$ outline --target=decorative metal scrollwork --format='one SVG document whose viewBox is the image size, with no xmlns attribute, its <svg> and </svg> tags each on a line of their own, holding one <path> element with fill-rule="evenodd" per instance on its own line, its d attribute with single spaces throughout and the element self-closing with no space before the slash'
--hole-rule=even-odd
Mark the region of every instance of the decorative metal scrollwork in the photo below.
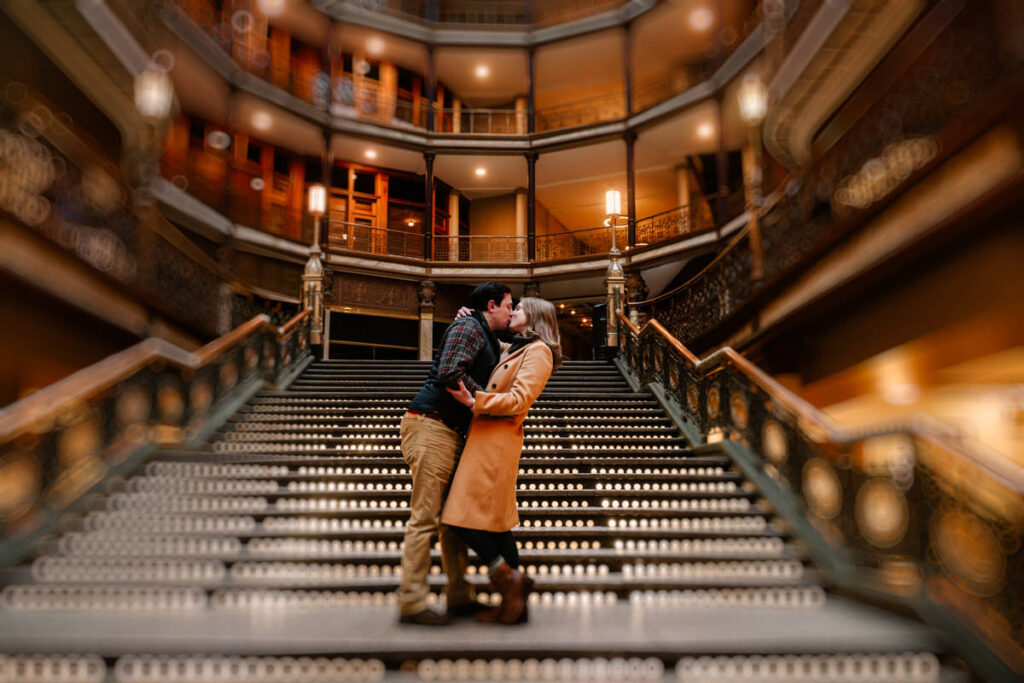
<svg viewBox="0 0 1024 683">
<path fill-rule="evenodd" d="M 209 382 L 204 380 L 195 383 L 190 389 L 189 402 L 193 412 L 201 414 L 205 412 L 213 402 L 214 393 L 212 387 Z"/>
<path fill-rule="evenodd" d="M 804 498 L 813 512 L 822 518 L 828 520 L 835 518 L 841 511 L 843 503 L 843 496 L 842 487 L 838 476 L 833 466 L 821 458 L 813 458 L 806 463 L 803 469 L 803 483 L 802 490 Z"/>
<path fill-rule="evenodd" d="M 222 364 L 219 371 L 219 378 L 222 388 L 229 389 L 234 387 L 238 380 L 238 366 L 233 362 L 227 362 Z"/>
<path fill-rule="evenodd" d="M 743 430 L 748 426 L 749 420 L 749 411 L 748 402 L 745 396 L 736 389 L 730 395 L 729 403 L 730 405 L 730 415 L 732 422 L 738 429 Z"/>
<path fill-rule="evenodd" d="M 688 382 L 686 388 L 686 402 L 688 410 L 693 414 L 697 414 L 699 409 L 699 391 L 696 384 L 692 382 Z"/>
<path fill-rule="evenodd" d="M 932 523 L 930 532 L 933 545 L 940 563 L 948 576 L 964 589 L 977 596 L 987 596 L 995 594 L 1003 588 L 1007 571 L 1006 558 L 996 535 L 988 524 L 969 512 L 962 510 L 949 510 L 938 514 Z"/>
<path fill-rule="evenodd" d="M 707 390 L 706 401 L 708 417 L 713 420 L 718 418 L 720 411 L 720 392 L 717 385 L 713 385 Z"/>
<path fill-rule="evenodd" d="M 855 516 L 860 534 L 873 545 L 880 548 L 889 548 L 901 542 L 909 528 L 910 512 L 906 497 L 889 479 L 880 477 L 871 479 L 860 486 L 855 501 Z"/>
<path fill-rule="evenodd" d="M 777 467 L 781 467 L 787 460 L 789 453 L 785 430 L 780 423 L 774 420 L 767 420 L 762 427 L 762 451 L 769 461 Z"/>
</svg>

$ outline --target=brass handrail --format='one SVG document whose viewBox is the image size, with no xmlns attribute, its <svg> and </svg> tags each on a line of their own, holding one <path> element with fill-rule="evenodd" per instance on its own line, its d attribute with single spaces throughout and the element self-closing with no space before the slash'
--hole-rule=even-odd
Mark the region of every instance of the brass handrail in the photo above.
<svg viewBox="0 0 1024 683">
<path fill-rule="evenodd" d="M 228 333 L 191 352 L 159 338 L 146 339 L 120 352 L 91 365 L 0 410 L 0 442 L 8 441 L 27 431 L 41 421 L 53 417 L 68 406 L 82 401 L 112 386 L 154 360 L 164 360 L 184 369 L 197 370 L 246 337 L 259 329 L 265 329 L 275 333 L 278 338 L 284 338 L 311 313 L 308 309 L 301 312 L 280 328 L 274 326 L 267 314 L 259 314 Z"/>
<path fill-rule="evenodd" d="M 780 384 L 760 368 L 731 347 L 724 347 L 700 359 L 655 320 L 649 320 L 642 328 L 635 325 L 619 309 L 616 314 L 619 321 L 638 337 L 647 328 L 652 329 L 699 370 L 705 373 L 726 362 L 732 363 L 738 370 L 779 404 L 789 409 L 805 424 L 810 424 L 820 430 L 821 442 L 842 443 L 895 432 L 907 432 L 931 442 L 938 443 L 971 466 L 986 473 L 1011 490 L 1024 496 L 1024 468 L 1006 462 L 1004 468 L 986 460 L 962 444 L 950 444 L 944 433 L 934 425 L 918 417 L 869 424 L 858 428 L 850 428 L 839 425 L 811 404 Z M 1024 499 L 1022 502 L 1020 514 L 1024 515 Z M 1019 521 L 1024 522 L 1024 516 Z"/>
</svg>

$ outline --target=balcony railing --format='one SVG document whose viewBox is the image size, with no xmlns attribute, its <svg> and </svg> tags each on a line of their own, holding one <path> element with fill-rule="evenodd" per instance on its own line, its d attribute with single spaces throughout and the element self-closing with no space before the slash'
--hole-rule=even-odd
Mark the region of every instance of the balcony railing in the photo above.
<svg viewBox="0 0 1024 683">
<path fill-rule="evenodd" d="M 312 218 L 301 209 L 267 199 L 266 192 L 252 189 L 254 181 L 264 182 L 261 177 L 233 167 L 223 158 L 209 159 L 210 153 L 196 153 L 177 163 L 164 160 L 163 173 L 173 184 L 235 223 L 306 244 L 314 242 Z M 396 214 L 393 204 L 389 229 L 332 218 L 325 220 L 322 229 L 322 245 L 336 253 L 356 253 L 417 259 L 425 259 L 422 208 Z M 730 193 L 723 203 L 725 213 L 716 220 L 719 204 L 717 195 L 636 220 L 636 246 L 641 247 L 660 243 L 688 234 L 721 226 L 744 211 L 742 189 Z M 529 261 L 528 240 L 525 236 L 434 235 L 429 258 L 436 261 L 495 263 L 525 263 Z M 534 262 L 605 256 L 611 248 L 611 229 L 605 226 L 536 235 Z M 624 253 L 628 247 L 628 227 L 620 224 L 616 229 L 616 245 Z M 404 229 L 409 220 L 417 227 Z"/>
<path fill-rule="evenodd" d="M 463 108 L 439 110 L 437 132 L 473 135 L 525 135 L 528 131 L 528 112 L 524 110 L 506 109 Z"/>
<path fill-rule="evenodd" d="M 567 128 L 620 119 L 626 117 L 626 105 L 624 93 L 618 92 L 538 109 L 535 113 L 535 131 L 542 132 Z"/>
<path fill-rule="evenodd" d="M 328 222 L 325 244 L 329 252 L 342 253 L 355 253 L 423 259 L 424 255 L 424 239 L 421 233 L 377 228 L 361 224 L 332 220 Z"/>
<path fill-rule="evenodd" d="M 536 236 L 536 261 L 559 260 L 573 258 L 606 255 L 611 249 L 611 228 L 602 226 L 594 228 L 541 235 Z M 628 230 L 626 226 L 617 226 L 616 231 L 616 246 L 624 252 L 628 243 Z"/>
<path fill-rule="evenodd" d="M 436 236 L 432 239 L 434 261 L 507 262 L 526 262 L 528 258 L 528 237 L 504 236 L 484 236 L 461 235 L 457 236 Z"/>
<path fill-rule="evenodd" d="M 173 184 L 235 223 L 307 244 L 313 243 L 313 221 L 304 211 L 266 200 L 261 192 L 244 193 L 238 189 L 249 186 L 250 175 L 233 169 L 231 173 L 233 191 L 225 191 L 224 182 L 206 179 L 195 167 L 198 155 L 191 155 L 185 165 L 164 164 L 164 174 Z M 331 251 L 424 259 L 424 237 L 421 230 L 389 229 L 328 218 L 323 225 L 322 242 Z M 435 235 L 432 240 L 431 258 L 436 261 L 521 263 L 528 261 L 528 241 L 525 236 Z M 692 206 L 684 205 L 636 221 L 636 246 L 649 246 L 691 233 L 713 228 L 717 225 L 706 201 Z M 611 229 L 605 226 L 537 235 L 534 262 L 605 256 L 611 248 Z M 734 191 L 726 200 L 727 214 L 718 226 L 742 212 L 742 191 Z M 621 251 L 627 251 L 628 227 L 621 225 L 616 228 L 616 244 Z M 422 227 L 423 221 L 420 214 L 415 224 Z M 711 196 L 711 205 L 715 206 L 715 197 Z"/>
<path fill-rule="evenodd" d="M 636 239 L 637 245 L 647 245 L 671 239 L 677 236 L 695 231 L 713 227 L 708 221 L 694 215 L 693 207 L 689 205 L 684 205 L 636 221 Z"/>
</svg>

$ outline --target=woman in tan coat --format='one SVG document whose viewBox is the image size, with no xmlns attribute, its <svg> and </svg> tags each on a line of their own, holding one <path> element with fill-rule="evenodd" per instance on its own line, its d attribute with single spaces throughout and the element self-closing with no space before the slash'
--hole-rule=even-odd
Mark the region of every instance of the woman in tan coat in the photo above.
<svg viewBox="0 0 1024 683">
<path fill-rule="evenodd" d="M 523 623 L 527 618 L 526 602 L 534 581 L 520 572 L 518 552 L 511 531 L 519 522 L 516 497 L 517 476 L 523 443 L 523 422 L 528 411 L 561 361 L 560 340 L 554 306 L 548 301 L 537 298 L 523 298 L 513 313 L 508 327 L 516 336 L 488 381 L 487 390 L 471 395 L 460 382 L 460 391 L 449 390 L 457 400 L 470 407 L 474 415 L 467 440 L 440 520 L 463 538 L 489 568 L 492 583 L 503 599 L 499 608 L 476 615 L 483 621 L 497 621 L 504 624 Z"/>
</svg>

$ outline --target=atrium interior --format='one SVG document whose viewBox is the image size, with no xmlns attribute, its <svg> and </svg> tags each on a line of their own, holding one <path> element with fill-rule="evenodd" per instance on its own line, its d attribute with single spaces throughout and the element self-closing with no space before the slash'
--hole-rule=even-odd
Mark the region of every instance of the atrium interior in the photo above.
<svg viewBox="0 0 1024 683">
<path fill-rule="evenodd" d="M 1024 5 L 1008 0 L 1 0 L 0 8 L 0 306 L 7 322 L 0 340 L 0 681 L 317 680 L 1011 681 L 1024 677 Z M 521 559 L 537 581 L 528 624 L 511 628 L 466 622 L 439 629 L 398 625 L 396 599 L 411 484 L 397 425 L 472 288 L 488 280 L 554 303 L 565 361 L 526 418 L 518 491 Z M 484 601 L 497 598 L 485 566 L 471 557 L 467 575 Z M 444 575 L 437 551 L 430 571 L 431 601 L 444 602 Z"/>
</svg>

